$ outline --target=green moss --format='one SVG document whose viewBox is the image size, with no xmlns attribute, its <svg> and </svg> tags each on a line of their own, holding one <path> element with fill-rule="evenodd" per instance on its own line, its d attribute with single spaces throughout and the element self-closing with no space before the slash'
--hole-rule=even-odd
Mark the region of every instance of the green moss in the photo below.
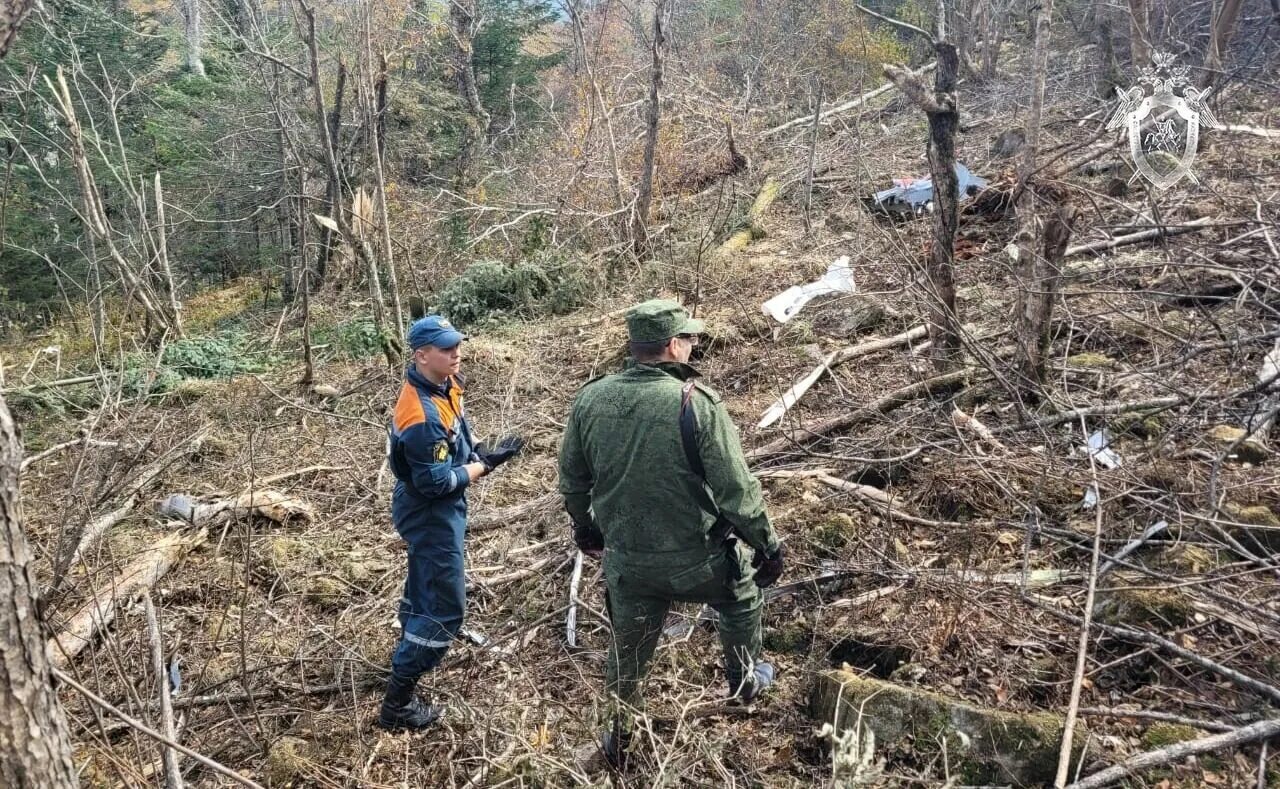
<svg viewBox="0 0 1280 789">
<path fill-rule="evenodd" d="M 812 643 L 813 633 L 803 616 L 778 627 L 766 629 L 763 635 L 763 644 L 768 651 L 776 653 L 795 653 L 804 651 Z"/>
<path fill-rule="evenodd" d="M 854 540 L 857 529 L 856 525 L 852 517 L 846 513 L 837 512 L 815 526 L 810 530 L 810 536 L 814 544 L 814 550 L 817 555 L 826 558 L 839 558 L 844 556 L 846 550 Z"/>
<path fill-rule="evenodd" d="M 1180 592 L 1170 589 L 1126 589 L 1114 593 L 1103 602 L 1101 620 L 1109 624 L 1138 624 L 1163 628 L 1183 626 L 1188 622 L 1192 611 L 1191 605 Z"/>
<path fill-rule="evenodd" d="M 1146 729 L 1141 738 L 1142 744 L 1145 750 L 1151 750 L 1187 741 L 1196 739 L 1202 736 L 1202 732 L 1194 727 L 1175 723 L 1157 722 Z"/>
<path fill-rule="evenodd" d="M 1114 369 L 1117 365 L 1117 361 L 1102 353 L 1094 352 L 1083 352 L 1072 356 L 1067 359 L 1068 365 L 1079 368 L 1102 370 L 1107 370 Z"/>
</svg>

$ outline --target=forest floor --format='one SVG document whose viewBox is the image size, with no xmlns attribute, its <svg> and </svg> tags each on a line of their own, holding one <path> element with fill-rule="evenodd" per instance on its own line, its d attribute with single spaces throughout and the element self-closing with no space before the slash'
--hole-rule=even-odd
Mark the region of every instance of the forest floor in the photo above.
<svg viewBox="0 0 1280 789">
<path fill-rule="evenodd" d="M 153 589 L 167 654 L 180 659 L 180 741 L 268 786 L 563 786 L 567 785 L 814 786 L 832 782 L 832 760 L 809 705 L 818 672 L 842 666 L 993 709 L 1065 712 L 1073 681 L 1095 527 L 1110 554 L 1162 519 L 1169 526 L 1098 583 L 1100 620 L 1139 629 L 1272 686 L 1280 684 L 1280 486 L 1266 435 L 1241 443 L 1232 431 L 1272 405 L 1271 394 L 1252 391 L 1280 315 L 1277 140 L 1211 131 L 1194 167 L 1202 181 L 1157 194 L 1136 183 L 1124 196 L 1105 194 L 1112 173 L 1063 175 L 1085 195 L 1073 245 L 1121 234 L 1128 228 L 1206 219 L 1203 230 L 1069 259 L 1055 327 L 1047 401 L 1020 405 L 1008 384 L 1015 281 L 1007 252 L 1015 220 L 967 213 L 960 224 L 959 311 L 971 337 L 968 378 L 929 397 L 911 399 L 816 441 L 804 429 L 933 375 L 920 339 L 834 368 L 774 427 L 755 428 L 766 407 L 829 352 L 922 324 L 916 279 L 930 220 L 888 223 L 868 215 L 858 198 L 891 177 L 923 174 L 924 116 L 895 104 L 862 117 L 825 149 L 812 234 L 801 227 L 793 146 L 765 165 L 788 185 L 763 222 L 769 233 L 735 256 L 649 269 L 573 314 L 478 329 L 465 347 L 468 408 L 479 434 L 523 433 L 526 453 L 470 493 L 468 629 L 480 642 L 460 642 L 423 688 L 450 708 L 443 724 L 421 735 L 387 734 L 372 726 L 395 629 L 405 553 L 390 524 L 384 426 L 401 377 L 378 357 L 343 355 L 340 334 L 318 354 L 317 382 L 337 389 L 336 397 L 298 386 L 300 329 L 246 282 L 192 299 L 195 331 L 236 328 L 275 362 L 223 380 L 183 380 L 164 395 L 89 408 L 66 388 L 15 399 L 29 455 L 80 435 L 115 444 L 72 447 L 35 462 L 22 476 L 26 529 L 39 554 L 54 629 L 176 525 L 156 514 L 155 502 L 175 492 L 211 501 L 267 486 L 269 476 L 305 470 L 270 485 L 308 506 L 297 518 L 223 518 Z M 565 622 L 574 552 L 555 492 L 558 438 L 574 391 L 589 378 L 618 368 L 626 336 L 619 310 L 672 282 L 690 302 L 695 275 L 711 337 L 694 361 L 734 415 L 748 449 L 795 438 L 755 464 L 759 470 L 813 471 L 882 491 L 891 504 L 802 475 L 764 478 L 768 509 L 791 554 L 782 591 L 766 608 L 766 653 L 779 669 L 778 685 L 750 710 L 725 706 L 715 629 L 704 622 L 661 643 L 646 691 L 650 724 L 636 770 L 613 778 L 595 756 L 607 635 L 599 567 L 588 560 L 582 574 L 576 648 L 567 646 Z M 1089 641 L 1081 707 L 1157 711 L 1239 727 L 1272 713 L 1261 696 L 1166 649 L 1094 630 Z M 142 607 L 128 604 L 67 670 L 114 705 L 154 724 L 156 688 Z M 63 689 L 87 785 L 154 786 L 160 765 L 155 744 Z M 1132 778 L 1132 786 L 1225 786 L 1280 785 L 1280 760 L 1252 749 L 1195 758 Z M 1203 731 L 1090 712 L 1083 716 L 1081 773 Z M 954 744 L 904 741 L 877 745 L 864 785 L 963 785 Z M 988 151 L 1014 98 L 990 86 L 968 95 L 958 158 L 999 187 L 1013 167 Z M 816 301 L 779 327 L 758 306 L 783 288 L 818 278 L 837 256 L 849 255 L 859 293 Z M 197 441 L 143 489 L 139 505 L 63 574 L 51 566 L 81 525 L 118 507 L 140 469 Z M 1102 107 L 1083 98 L 1052 105 L 1049 145 L 1068 145 L 1092 132 L 1077 121 Z M 1227 122 L 1275 128 L 1278 119 L 1263 97 L 1240 90 L 1217 111 Z M 48 335 L 1 347 L 12 387 Z M 337 327 L 361 305 L 321 293 L 312 324 Z M 1069 417 L 1071 408 L 1158 400 L 1159 404 L 1118 414 Z M 1091 432 L 1106 427 L 1116 468 L 1082 451 Z M 955 426 L 956 407 L 986 424 L 995 440 Z M 185 759 L 193 786 L 228 783 Z M 1095 161 L 1128 162 L 1116 146 Z"/>
</svg>

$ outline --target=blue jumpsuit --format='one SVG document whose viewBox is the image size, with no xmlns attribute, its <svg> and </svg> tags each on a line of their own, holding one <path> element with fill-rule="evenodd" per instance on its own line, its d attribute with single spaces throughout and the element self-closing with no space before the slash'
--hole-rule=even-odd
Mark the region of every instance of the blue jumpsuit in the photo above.
<svg viewBox="0 0 1280 789">
<path fill-rule="evenodd" d="M 440 386 L 429 382 L 410 364 L 395 409 L 389 439 L 389 464 L 397 480 L 392 499 L 392 519 L 396 530 L 408 545 L 408 572 L 399 611 L 402 636 L 392 659 L 392 674 L 413 681 L 439 664 L 463 623 L 465 604 L 464 543 L 466 508 L 465 490 L 470 480 L 464 465 L 473 460 L 474 441 L 463 410 L 461 383 L 453 376 Z"/>
</svg>

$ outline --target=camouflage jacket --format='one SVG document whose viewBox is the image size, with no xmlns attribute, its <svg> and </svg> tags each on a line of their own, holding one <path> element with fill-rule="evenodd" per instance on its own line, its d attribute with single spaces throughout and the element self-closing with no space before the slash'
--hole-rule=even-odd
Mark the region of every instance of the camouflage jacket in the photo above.
<svg viewBox="0 0 1280 789">
<path fill-rule="evenodd" d="M 678 363 L 636 364 L 625 371 L 590 381 L 576 395 L 564 435 L 559 462 L 559 489 L 576 528 L 598 530 L 613 561 L 651 566 L 664 564 L 683 565 L 722 547 L 722 538 L 713 533 L 714 517 L 700 505 L 699 487 L 710 496 L 741 540 L 757 550 L 775 551 L 779 542 L 764 507 L 760 483 L 748 469 L 737 432 L 719 396 L 699 383 L 691 400 L 697 419 L 697 445 L 706 473 L 705 484 L 688 463 L 682 446 L 679 419 L 683 382 L 699 375 L 691 366 Z"/>
</svg>

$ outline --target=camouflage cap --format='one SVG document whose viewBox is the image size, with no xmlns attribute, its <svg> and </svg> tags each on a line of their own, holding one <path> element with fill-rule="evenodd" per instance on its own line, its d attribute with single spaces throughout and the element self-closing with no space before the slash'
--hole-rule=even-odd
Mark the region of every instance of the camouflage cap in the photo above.
<svg viewBox="0 0 1280 789">
<path fill-rule="evenodd" d="M 680 334 L 701 334 L 705 329 L 703 321 L 690 318 L 686 310 L 673 300 L 655 299 L 644 302 L 633 307 L 626 313 L 626 318 L 629 340 L 633 342 L 659 342 Z"/>
</svg>

